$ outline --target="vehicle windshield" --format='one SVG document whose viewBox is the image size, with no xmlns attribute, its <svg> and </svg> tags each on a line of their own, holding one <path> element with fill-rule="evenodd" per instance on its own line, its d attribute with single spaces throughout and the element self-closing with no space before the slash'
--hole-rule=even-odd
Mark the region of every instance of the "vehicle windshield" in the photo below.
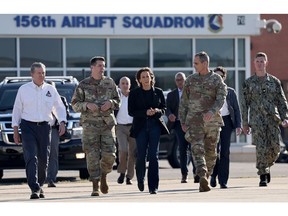
<svg viewBox="0 0 288 216">
<path fill-rule="evenodd" d="M 15 99 L 18 91 L 18 87 L 14 89 L 5 89 L 4 91 L 0 92 L 0 111 L 5 111 L 12 110 L 13 108 Z M 74 91 L 75 88 L 71 86 L 61 85 L 56 85 L 57 90 L 60 95 L 66 97 L 68 104 L 71 104 L 71 102 Z M 71 105 L 70 108 L 71 110 Z"/>
<path fill-rule="evenodd" d="M 14 102 L 17 94 L 18 88 L 16 89 L 7 89 L 0 94 L 0 111 L 11 110 L 13 109 Z"/>
</svg>

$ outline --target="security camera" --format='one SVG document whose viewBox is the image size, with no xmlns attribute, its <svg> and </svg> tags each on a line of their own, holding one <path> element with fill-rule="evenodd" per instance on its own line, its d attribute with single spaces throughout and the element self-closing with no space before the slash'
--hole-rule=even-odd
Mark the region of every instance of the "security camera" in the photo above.
<svg viewBox="0 0 288 216">
<path fill-rule="evenodd" d="M 267 32 L 272 33 L 272 32 L 274 33 L 278 33 L 282 30 L 282 26 L 281 23 L 274 19 L 270 19 L 272 20 L 267 20 L 266 23 L 266 28 Z"/>
</svg>

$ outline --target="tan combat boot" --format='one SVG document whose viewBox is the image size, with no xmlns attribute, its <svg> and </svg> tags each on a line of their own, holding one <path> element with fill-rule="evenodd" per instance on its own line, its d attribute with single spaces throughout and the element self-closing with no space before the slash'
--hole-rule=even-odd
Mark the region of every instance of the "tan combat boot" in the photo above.
<svg viewBox="0 0 288 216">
<path fill-rule="evenodd" d="M 94 179 L 92 180 L 93 186 L 93 190 L 91 194 L 91 196 L 99 196 L 99 180 L 98 179 Z"/>
<path fill-rule="evenodd" d="M 200 178 L 200 181 L 199 192 L 206 192 L 211 190 L 209 186 L 209 184 L 207 178 L 204 176 Z"/>
<path fill-rule="evenodd" d="M 100 184 L 100 189 L 103 194 L 107 194 L 108 192 L 109 187 L 108 186 L 106 178 L 107 174 L 104 174 L 102 173 L 100 182 L 101 186 Z"/>
</svg>

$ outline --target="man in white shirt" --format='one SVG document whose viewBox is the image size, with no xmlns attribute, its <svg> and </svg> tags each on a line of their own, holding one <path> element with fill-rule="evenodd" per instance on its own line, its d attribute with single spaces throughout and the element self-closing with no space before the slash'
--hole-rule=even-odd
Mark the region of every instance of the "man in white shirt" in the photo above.
<svg viewBox="0 0 288 216">
<path fill-rule="evenodd" d="M 14 140 L 16 144 L 20 144 L 22 142 L 25 164 L 27 181 L 32 193 L 29 199 L 34 199 L 45 198 L 42 187 L 44 184 L 46 177 L 47 167 L 50 148 L 51 130 L 51 124 L 53 120 L 52 112 L 60 123 L 59 130 L 60 137 L 65 132 L 66 114 L 65 107 L 55 87 L 44 82 L 46 72 L 46 68 L 44 64 L 40 62 L 34 62 L 31 66 L 31 73 L 32 81 L 21 86 L 18 91 L 15 101 L 12 114 L 12 126 L 14 130 Z M 21 139 L 20 141 L 19 126 L 21 129 Z"/>
<path fill-rule="evenodd" d="M 126 184 L 131 186 L 132 182 L 131 179 L 134 177 L 135 161 L 136 142 L 134 138 L 130 137 L 130 130 L 132 125 L 133 117 L 129 116 L 128 111 L 128 98 L 130 90 L 131 84 L 131 80 L 127 77 L 122 77 L 119 82 L 119 86 L 121 91 L 120 94 L 120 107 L 117 113 L 116 118 L 117 120 L 116 133 L 118 145 L 119 164 L 117 168 L 117 172 L 121 174 L 120 175 L 117 181 L 121 185 L 124 181 L 126 171 L 127 171 L 126 178 Z"/>
</svg>

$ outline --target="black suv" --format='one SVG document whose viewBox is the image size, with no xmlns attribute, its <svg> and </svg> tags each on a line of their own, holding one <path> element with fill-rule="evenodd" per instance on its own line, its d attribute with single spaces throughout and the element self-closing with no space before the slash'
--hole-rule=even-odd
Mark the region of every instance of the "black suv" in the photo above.
<svg viewBox="0 0 288 216">
<path fill-rule="evenodd" d="M 8 169 L 23 169 L 25 166 L 23 155 L 22 145 L 15 145 L 13 137 L 13 130 L 11 122 L 12 120 L 12 112 L 15 98 L 19 87 L 23 84 L 31 81 L 31 77 L 6 77 L 0 84 L 0 180 L 3 176 L 3 170 Z M 59 170 L 79 170 L 80 178 L 86 180 L 89 176 L 86 166 L 86 160 L 85 155 L 82 150 L 82 144 L 81 140 L 82 134 L 82 128 L 79 124 L 80 117 L 80 113 L 75 113 L 70 104 L 74 91 L 78 84 L 78 80 L 71 76 L 63 77 L 65 76 L 53 77 L 46 76 L 46 80 L 50 80 L 54 82 L 60 95 L 66 97 L 69 107 L 70 112 L 67 127 L 68 131 L 71 135 L 71 139 L 67 139 L 60 142 L 59 147 Z"/>
</svg>

